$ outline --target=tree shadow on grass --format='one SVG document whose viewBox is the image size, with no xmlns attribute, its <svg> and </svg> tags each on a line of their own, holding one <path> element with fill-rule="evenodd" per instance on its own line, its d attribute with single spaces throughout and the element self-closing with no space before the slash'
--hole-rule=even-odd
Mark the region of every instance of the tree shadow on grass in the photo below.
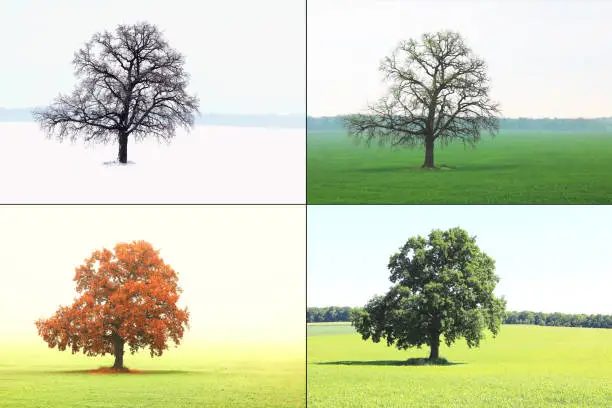
<svg viewBox="0 0 612 408">
<path fill-rule="evenodd" d="M 477 171 L 475 172 L 484 171 L 510 170 L 514 170 L 520 168 L 520 166 L 515 164 L 490 164 L 484 163 L 482 164 L 469 164 L 458 168 L 459 171 Z"/>
<path fill-rule="evenodd" d="M 118 374 L 125 375 L 123 374 L 134 375 L 152 375 L 175 374 L 186 374 L 190 371 L 176 370 L 134 370 L 120 371 L 112 370 L 104 368 L 99 369 L 81 370 L 64 370 L 46 371 L 46 373 L 51 374 L 80 374 L 101 375 Z"/>
<path fill-rule="evenodd" d="M 425 358 L 411 358 L 407 360 L 385 360 L 363 361 L 335 361 L 319 362 L 314 364 L 321 365 L 337 365 L 360 366 L 433 366 L 442 366 L 463 365 L 463 362 L 450 362 L 443 358 L 441 358 L 432 362 Z"/>
<path fill-rule="evenodd" d="M 416 166 L 396 165 L 394 166 L 377 167 L 367 168 L 362 168 L 356 169 L 357 172 L 364 173 L 396 173 L 405 172 L 420 172 L 455 171 L 457 167 L 443 165 L 436 167 L 432 169 L 427 168 L 423 168 L 420 166 Z"/>
<path fill-rule="evenodd" d="M 482 163 L 484 164 L 470 164 L 459 166 L 459 167 L 443 164 L 432 169 L 425 169 L 419 166 L 410 166 L 400 165 L 380 167 L 360 168 L 355 170 L 356 172 L 373 174 L 380 173 L 397 173 L 408 172 L 417 174 L 421 172 L 425 173 L 430 172 L 473 172 L 488 171 L 511 170 L 517 169 L 521 166 L 514 164 L 494 164 Z"/>
</svg>

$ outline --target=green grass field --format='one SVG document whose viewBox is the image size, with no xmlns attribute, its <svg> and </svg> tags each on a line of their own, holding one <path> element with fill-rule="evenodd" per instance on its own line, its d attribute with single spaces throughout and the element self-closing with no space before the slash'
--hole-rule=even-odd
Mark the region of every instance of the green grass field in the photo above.
<svg viewBox="0 0 612 408">
<path fill-rule="evenodd" d="M 308 132 L 307 139 L 307 199 L 309 204 L 560 204 L 612 204 L 612 134 L 571 134 L 504 132 L 493 138 L 485 136 L 475 149 L 465 149 L 460 142 L 442 148 L 435 146 L 435 165 L 450 168 L 443 170 L 421 170 L 425 152 L 421 149 L 413 150 L 358 146 L 343 132 L 319 132 Z"/>
<path fill-rule="evenodd" d="M 125 365 L 132 369 L 144 370 L 144 374 L 90 374 L 84 370 L 112 365 L 112 357 L 89 357 L 48 349 L 44 342 L 25 342 L 3 339 L 0 343 L 0 404 L 1 408 L 32 407 L 98 407 L 199 407 L 305 407 L 305 371 L 303 343 L 291 345 L 242 344 L 237 346 L 188 342 L 176 349 L 171 348 L 166 356 L 151 358 L 145 351 L 135 355 L 125 354 Z"/>
<path fill-rule="evenodd" d="M 401 366 L 402 361 L 414 357 L 427 357 L 428 349 L 400 351 L 383 343 L 366 342 L 348 325 L 314 325 L 308 327 L 307 353 L 308 365 L 308 408 L 375 407 L 379 408 L 408 407 L 612 407 L 612 330 L 596 329 L 505 325 L 497 339 L 487 339 L 478 349 L 468 349 L 463 340 L 458 342 L 449 349 L 444 346 L 440 349 L 441 356 L 456 364 L 445 366 Z"/>
</svg>

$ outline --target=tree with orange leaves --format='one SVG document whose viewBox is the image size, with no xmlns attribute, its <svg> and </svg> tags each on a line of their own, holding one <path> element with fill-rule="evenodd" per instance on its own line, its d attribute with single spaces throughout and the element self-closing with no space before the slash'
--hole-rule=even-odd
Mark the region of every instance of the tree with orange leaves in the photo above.
<svg viewBox="0 0 612 408">
<path fill-rule="evenodd" d="M 113 369 L 123 369 L 124 346 L 128 345 L 132 354 L 142 348 L 149 348 L 151 356 L 161 356 L 171 339 L 178 346 L 188 324 L 189 314 L 187 310 L 178 308 L 176 303 L 182 290 L 178 285 L 178 274 L 164 262 L 152 245 L 144 241 L 116 244 L 113 252 L 105 248 L 92 254 L 76 271 L 74 279 L 79 295 L 70 307 L 61 307 L 51 318 L 35 321 L 39 334 L 51 348 L 56 347 L 62 351 L 70 348 L 73 354 L 80 351 L 89 356 L 112 354 L 115 358 Z"/>
</svg>

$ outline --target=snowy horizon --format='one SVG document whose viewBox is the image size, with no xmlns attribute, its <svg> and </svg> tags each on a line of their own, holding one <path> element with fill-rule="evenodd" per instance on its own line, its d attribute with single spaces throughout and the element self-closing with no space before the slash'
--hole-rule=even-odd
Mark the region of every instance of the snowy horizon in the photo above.
<svg viewBox="0 0 612 408">
<path fill-rule="evenodd" d="M 306 127 L 306 113 L 271 113 L 267 114 L 247 113 L 242 114 L 226 113 L 220 113 L 206 112 L 195 116 L 195 125 L 209 125 L 249 127 L 276 128 L 284 128 L 293 129 Z M 0 107 L 0 123 L 36 123 L 31 113 L 36 107 L 9 109 Z"/>
</svg>

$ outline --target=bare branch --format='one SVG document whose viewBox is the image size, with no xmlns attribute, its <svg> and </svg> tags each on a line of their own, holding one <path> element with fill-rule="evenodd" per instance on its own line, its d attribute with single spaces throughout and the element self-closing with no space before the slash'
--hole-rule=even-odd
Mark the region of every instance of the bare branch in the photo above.
<svg viewBox="0 0 612 408">
<path fill-rule="evenodd" d="M 433 34 L 427 33 L 422 36 L 420 43 L 414 40 L 402 41 L 391 55 L 381 62 L 380 69 L 390 86 L 387 95 L 371 106 L 367 114 L 347 116 L 344 120 L 349 133 L 358 143 L 365 142 L 368 146 L 373 141 L 393 147 L 426 147 L 426 166 L 427 162 L 427 149 L 431 150 L 431 159 L 429 164 L 433 167 L 433 149 L 434 141 L 444 144 L 457 139 L 473 147 L 480 138 L 481 131 L 487 131 L 494 136 L 498 129 L 499 105 L 489 98 L 488 78 L 484 61 L 473 54 L 458 33 L 446 31 Z"/>
<path fill-rule="evenodd" d="M 186 89 L 190 78 L 184 70 L 184 57 L 169 46 L 158 29 L 149 23 L 139 23 L 134 25 L 121 25 L 112 33 L 107 31 L 93 35 L 92 39 L 80 50 L 76 52 L 74 58 L 75 74 L 79 80 L 75 91 L 69 96 L 61 95 L 47 108 L 34 112 L 34 117 L 51 137 L 54 133 L 60 141 L 67 137 L 74 141 L 79 137 L 95 143 L 105 143 L 116 140 L 127 142 L 127 137 L 133 134 L 138 140 L 150 135 L 167 141 L 175 137 L 177 125 L 188 129 L 193 126 L 199 103 L 198 98 L 187 94 Z"/>
</svg>

